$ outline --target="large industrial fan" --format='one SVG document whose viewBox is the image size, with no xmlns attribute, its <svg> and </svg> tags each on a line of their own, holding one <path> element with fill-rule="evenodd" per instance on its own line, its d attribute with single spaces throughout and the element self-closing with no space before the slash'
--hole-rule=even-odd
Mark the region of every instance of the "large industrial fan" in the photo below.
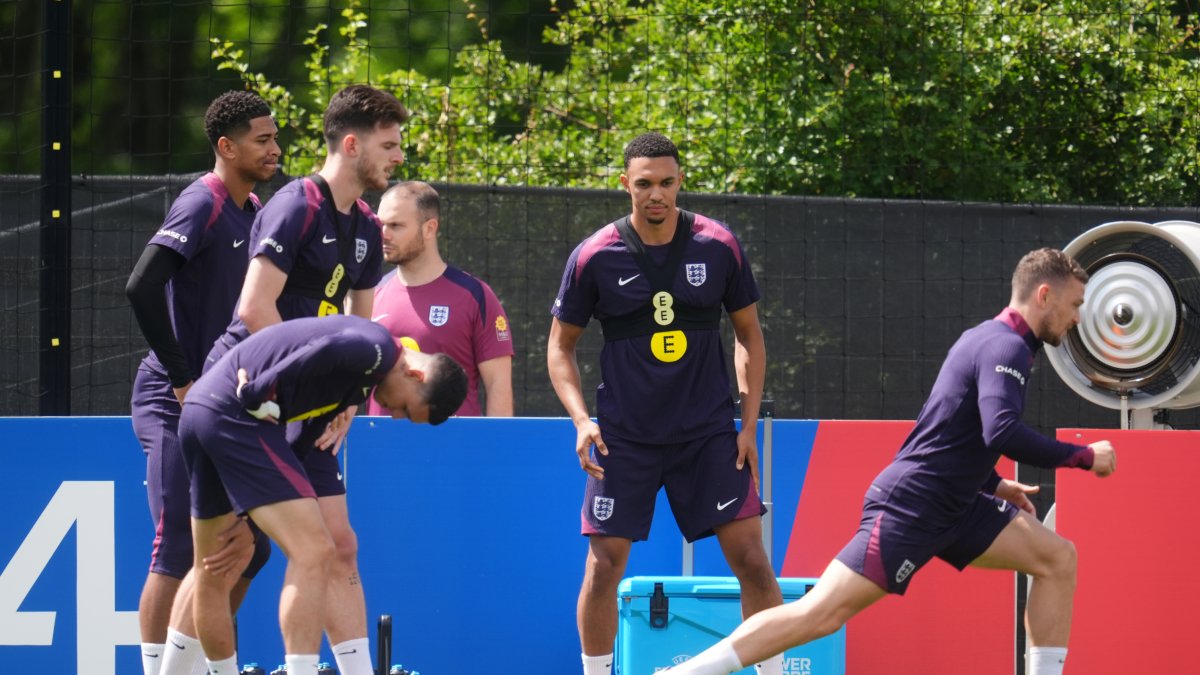
<svg viewBox="0 0 1200 675">
<path fill-rule="evenodd" d="M 1078 328 L 1071 331 L 1060 347 L 1046 350 L 1052 366 L 1073 390 L 1093 403 L 1121 411 L 1121 428 L 1163 428 L 1155 420 L 1156 411 L 1200 406 L 1200 224 L 1187 221 L 1146 222 L 1122 221 L 1100 225 L 1079 236 L 1063 250 L 1077 260 L 1090 275 Z"/>
</svg>

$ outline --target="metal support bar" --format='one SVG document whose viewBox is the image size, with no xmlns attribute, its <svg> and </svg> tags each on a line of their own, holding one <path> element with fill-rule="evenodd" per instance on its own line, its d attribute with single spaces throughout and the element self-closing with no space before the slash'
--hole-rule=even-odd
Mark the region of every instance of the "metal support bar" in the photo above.
<svg viewBox="0 0 1200 675">
<path fill-rule="evenodd" d="M 762 500 L 767 511 L 762 520 L 762 532 L 763 542 L 768 562 L 773 564 L 773 424 L 775 407 L 773 399 L 764 398 L 761 405 L 760 413 L 763 417 L 763 459 L 760 474 Z"/>
<path fill-rule="evenodd" d="M 71 275 L 71 16 L 72 2 L 64 0 L 44 0 L 42 104 L 42 160 L 40 213 L 39 338 L 39 410 L 41 415 L 70 415 Z"/>
</svg>

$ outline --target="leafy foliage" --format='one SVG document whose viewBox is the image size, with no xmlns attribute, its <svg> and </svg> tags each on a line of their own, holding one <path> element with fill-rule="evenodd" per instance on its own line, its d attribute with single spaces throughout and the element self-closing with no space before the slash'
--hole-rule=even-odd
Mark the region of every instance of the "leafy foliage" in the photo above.
<svg viewBox="0 0 1200 675">
<path fill-rule="evenodd" d="M 545 44 L 570 50 L 564 67 L 551 69 L 512 57 L 473 13 L 484 40 L 458 50 L 447 82 L 410 70 L 372 71 L 370 47 L 359 33 L 371 20 L 357 1 L 342 12 L 343 47 L 335 56 L 323 42 L 328 26 L 319 25 L 310 31 L 308 66 L 312 108 L 301 107 L 291 93 L 255 74 L 232 43 L 215 40 L 214 58 L 270 100 L 295 135 L 286 165 L 290 174 L 310 169 L 321 148 L 319 110 L 335 87 L 360 80 L 398 89 L 414 113 L 408 140 L 411 160 L 425 179 L 475 183 L 612 188 L 623 143 L 642 130 L 662 130 L 684 149 L 688 189 L 699 191 L 992 201 L 1189 204 L 1200 186 L 1195 142 L 1198 120 L 1197 50 L 1193 23 L 1156 0 L 1130 0 L 1110 9 L 1085 0 L 1038 2 L 1011 0 L 877 0 L 857 3 L 775 0 L 579 0 L 542 34 Z"/>
</svg>

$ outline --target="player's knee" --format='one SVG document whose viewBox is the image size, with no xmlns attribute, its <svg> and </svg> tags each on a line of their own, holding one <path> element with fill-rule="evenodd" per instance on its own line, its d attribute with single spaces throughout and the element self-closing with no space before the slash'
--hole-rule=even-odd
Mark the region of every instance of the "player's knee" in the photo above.
<svg viewBox="0 0 1200 675">
<path fill-rule="evenodd" d="M 1078 553 L 1074 543 L 1063 538 L 1054 551 L 1051 564 L 1052 574 L 1057 578 L 1074 582 L 1076 576 Z"/>
<path fill-rule="evenodd" d="M 615 589 L 619 583 L 624 571 L 624 560 L 604 552 L 593 551 L 588 560 L 586 577 L 590 585 L 604 589 L 610 588 Z"/>
<path fill-rule="evenodd" d="M 305 572 L 323 576 L 327 575 L 333 563 L 335 556 L 335 548 L 334 543 L 329 537 L 315 537 L 295 549 L 289 557 L 289 565 Z"/>
<path fill-rule="evenodd" d="M 776 584 L 773 570 L 762 546 L 749 545 L 744 547 L 728 556 L 727 560 L 732 570 L 743 586 L 749 585 L 769 587 Z"/>
<path fill-rule="evenodd" d="M 1074 584 L 1077 565 L 1077 551 L 1075 546 L 1070 540 L 1058 537 L 1052 546 L 1042 554 L 1038 561 L 1037 569 L 1032 572 L 1035 578 L 1051 579 L 1061 583 L 1066 582 Z"/>
<path fill-rule="evenodd" d="M 333 563 L 338 566 L 356 566 L 358 547 L 357 535 L 353 529 L 348 525 L 331 533 L 333 544 L 335 549 Z"/>
</svg>

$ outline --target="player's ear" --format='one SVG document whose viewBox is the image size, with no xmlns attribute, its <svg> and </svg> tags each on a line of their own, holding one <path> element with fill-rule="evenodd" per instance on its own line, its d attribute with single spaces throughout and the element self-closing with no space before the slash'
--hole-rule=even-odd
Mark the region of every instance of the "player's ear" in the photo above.
<svg viewBox="0 0 1200 675">
<path fill-rule="evenodd" d="M 348 156 L 353 157 L 358 152 L 360 140 L 354 132 L 350 132 L 343 137 L 340 143 L 342 152 Z"/>
<path fill-rule="evenodd" d="M 222 136 L 218 139 L 216 151 L 223 159 L 233 159 L 236 155 L 236 143 L 231 139 L 226 136 Z"/>
<path fill-rule="evenodd" d="M 405 367 L 405 376 L 411 378 L 421 383 L 424 383 L 426 379 L 426 374 L 424 370 L 413 367 Z"/>
<path fill-rule="evenodd" d="M 620 174 L 619 180 L 624 189 L 628 192 L 629 190 L 629 177 L 625 174 Z"/>
<path fill-rule="evenodd" d="M 1046 283 L 1041 283 L 1036 290 L 1036 298 L 1039 306 L 1043 306 L 1047 304 L 1049 295 L 1051 290 L 1050 285 Z"/>
</svg>

